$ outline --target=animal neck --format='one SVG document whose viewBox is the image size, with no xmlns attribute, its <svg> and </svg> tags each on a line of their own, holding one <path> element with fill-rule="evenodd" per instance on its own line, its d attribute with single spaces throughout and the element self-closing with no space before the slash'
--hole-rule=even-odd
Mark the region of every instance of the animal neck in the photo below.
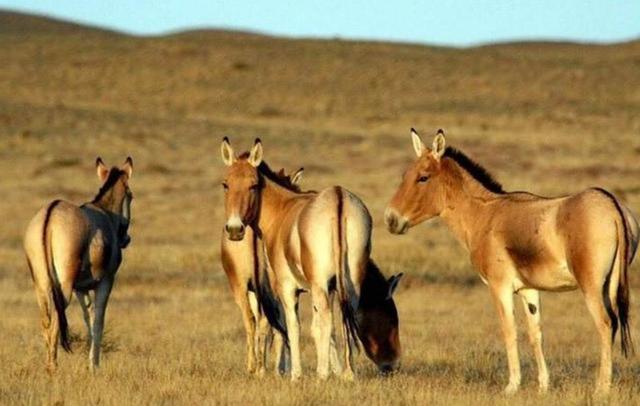
<svg viewBox="0 0 640 406">
<path fill-rule="evenodd" d="M 281 186 L 264 176 L 262 177 L 264 185 L 262 188 L 260 198 L 259 221 L 258 225 L 261 231 L 268 234 L 279 221 L 293 201 L 299 199 L 302 195 L 289 190 Z"/>
<path fill-rule="evenodd" d="M 472 244 L 472 237 L 477 226 L 486 218 L 484 215 L 488 209 L 488 203 L 500 197 L 500 195 L 489 190 L 466 171 L 453 162 L 449 162 L 445 189 L 445 204 L 440 216 L 444 221 L 453 233 L 457 240 L 469 250 Z"/>
<path fill-rule="evenodd" d="M 115 215 L 120 215 L 122 201 L 118 202 L 116 200 L 113 190 L 108 190 L 94 199 L 92 203 L 96 206 L 109 213 Z"/>
</svg>

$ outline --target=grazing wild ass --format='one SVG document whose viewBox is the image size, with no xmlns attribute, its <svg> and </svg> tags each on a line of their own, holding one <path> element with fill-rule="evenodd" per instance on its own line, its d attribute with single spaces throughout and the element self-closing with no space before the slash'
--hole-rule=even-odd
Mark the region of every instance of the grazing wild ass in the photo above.
<svg viewBox="0 0 640 406">
<path fill-rule="evenodd" d="M 229 235 L 226 226 L 222 229 L 221 244 L 221 256 L 223 268 L 227 276 L 234 299 L 241 312 L 246 335 L 247 369 L 249 373 L 264 374 L 266 363 L 266 353 L 269 337 L 273 336 L 275 366 L 276 372 L 283 373 L 286 369 L 286 356 L 283 352 L 283 338 L 281 334 L 272 335 L 268 321 L 264 315 L 258 302 L 256 292 L 258 284 L 257 280 L 261 274 L 266 274 L 266 270 L 261 271 L 260 267 L 269 266 L 264 256 L 264 249 L 262 241 L 256 234 L 250 224 L 243 230 L 244 238 L 240 239 L 235 235 Z M 295 188 L 302 176 L 303 167 L 290 176 L 286 175 L 283 168 L 277 175 L 280 182 Z M 225 211 L 234 209 L 225 203 Z M 232 233 L 241 230 L 231 230 Z M 227 211 L 227 218 L 231 217 Z"/>
<path fill-rule="evenodd" d="M 517 346 L 517 334 L 513 311 L 513 294 L 521 297 L 526 314 L 530 341 L 537 361 L 539 389 L 546 392 L 549 378 L 542 350 L 539 291 L 563 291 L 579 288 L 584 295 L 588 309 L 594 319 L 601 341 L 601 361 L 597 384 L 597 393 L 606 393 L 610 386 L 612 370 L 611 349 L 617 330 L 621 327 L 621 345 L 625 356 L 632 346 L 629 325 L 629 288 L 627 271 L 638 244 L 638 224 L 629 211 L 610 193 L 602 189 L 589 189 L 577 194 L 556 198 L 546 198 L 523 192 L 508 193 L 481 167 L 461 152 L 445 145 L 444 133 L 439 129 L 431 149 L 426 148 L 416 132 L 412 129 L 413 146 L 418 158 L 404 174 L 401 184 L 386 210 L 385 220 L 390 232 L 400 234 L 407 232 L 409 228 L 433 217 L 440 216 L 469 253 L 474 267 L 482 279 L 489 287 L 499 314 L 508 357 L 509 382 L 504 391 L 512 394 L 518 390 L 521 378 Z"/>
<path fill-rule="evenodd" d="M 67 320 L 65 311 L 74 290 L 81 305 L 90 343 L 89 361 L 91 369 L 98 367 L 106 306 L 114 282 L 114 278 L 122 259 L 122 251 L 131 241 L 128 231 L 131 218 L 130 206 L 133 197 L 128 185 L 133 169 L 132 159 L 128 158 L 122 166 L 107 168 L 99 157 L 96 162 L 97 174 L 103 185 L 93 200 L 80 206 L 61 200 L 55 200 L 40 210 L 28 225 L 24 239 L 24 246 L 40 309 L 42 329 L 48 349 L 47 367 L 50 372 L 54 372 L 57 366 L 57 349 L 59 337 L 63 347 L 67 352 L 71 351 Z M 90 296 L 90 291 L 94 291 L 94 300 Z"/>
<path fill-rule="evenodd" d="M 228 167 L 224 183 L 227 220 L 225 230 L 230 240 L 244 239 L 248 224 L 254 229 L 263 241 L 272 272 L 260 281 L 258 298 L 271 324 L 286 335 L 291 352 L 291 380 L 301 377 L 300 351 L 299 347 L 298 294 L 302 291 L 310 290 L 313 308 L 312 333 L 317 349 L 317 374 L 320 379 L 328 378 L 330 366 L 337 375 L 341 369 L 334 341 L 332 300 L 336 290 L 341 304 L 345 363 L 343 377 L 353 379 L 352 347 L 360 339 L 367 354 L 382 372 L 389 372 L 398 367 L 400 351 L 397 311 L 392 296 L 401 275 L 395 275 L 387 280 L 370 259 L 371 217 L 361 200 L 342 187 L 334 187 L 318 192 L 302 192 L 296 187 L 281 181 L 262 160 L 263 150 L 260 140 L 256 140 L 251 152 L 236 156 L 226 137 L 221 146 L 223 161 Z"/>
</svg>

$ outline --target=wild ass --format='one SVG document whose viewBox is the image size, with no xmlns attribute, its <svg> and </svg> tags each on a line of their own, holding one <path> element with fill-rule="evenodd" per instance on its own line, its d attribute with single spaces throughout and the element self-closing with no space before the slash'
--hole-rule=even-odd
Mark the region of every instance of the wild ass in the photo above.
<svg viewBox="0 0 640 406">
<path fill-rule="evenodd" d="M 249 224 L 246 229 L 241 231 L 245 233 L 244 238 L 238 240 L 237 235 L 228 235 L 228 231 L 225 226 L 222 231 L 221 242 L 221 256 L 223 268 L 227 276 L 234 299 L 241 312 L 246 335 L 247 371 L 251 373 L 264 374 L 266 362 L 267 345 L 270 337 L 273 337 L 274 356 L 276 372 L 284 373 L 286 369 L 286 355 L 283 351 L 283 337 L 279 334 L 273 335 L 267 319 L 262 312 L 256 296 L 258 277 L 267 270 L 260 271 L 260 267 L 269 266 L 264 256 L 264 249 L 262 241 L 256 234 Z M 303 168 L 299 168 L 292 176 L 286 175 L 283 168 L 277 175 L 281 183 L 287 184 L 292 188 L 296 187 L 302 176 Z"/>
<path fill-rule="evenodd" d="M 400 352 L 397 311 L 392 296 L 401 276 L 396 274 L 387 280 L 370 259 L 371 218 L 364 204 L 353 194 L 339 186 L 317 192 L 304 192 L 281 181 L 262 160 L 263 152 L 261 141 L 257 139 L 250 153 L 244 153 L 237 158 L 226 136 L 221 145 L 222 159 L 228 167 L 224 183 L 227 221 L 225 229 L 230 239 L 239 240 L 244 239 L 248 224 L 252 226 L 264 242 L 272 274 L 260 279 L 259 300 L 270 322 L 287 337 L 291 352 L 291 379 L 296 381 L 301 375 L 299 342 L 298 295 L 301 291 L 310 290 L 314 312 L 312 330 L 317 352 L 317 374 L 320 379 L 328 378 L 330 365 L 336 374 L 342 373 L 334 343 L 332 299 L 337 290 L 342 312 L 345 366 L 343 377 L 353 379 L 352 346 L 360 338 L 367 354 L 384 373 L 397 369 Z"/>
<path fill-rule="evenodd" d="M 521 379 L 517 345 L 517 335 L 513 311 L 513 293 L 521 297 L 526 314 L 530 340 L 537 361 L 539 387 L 542 392 L 547 390 L 549 379 L 542 348 L 539 290 L 562 291 L 580 288 L 600 335 L 601 343 L 601 361 L 596 391 L 607 392 L 610 386 L 612 365 L 611 349 L 618 327 L 621 327 L 621 343 L 624 354 L 631 348 L 628 314 L 629 310 L 629 289 L 627 271 L 635 252 L 638 240 L 638 226 L 633 217 L 612 194 L 602 189 L 589 189 L 577 194 L 556 198 L 546 198 L 523 192 L 508 193 L 481 167 L 457 149 L 445 146 L 444 133 L 439 129 L 431 149 L 427 149 L 413 129 L 411 134 L 417 159 L 404 174 L 402 182 L 386 210 L 385 220 L 390 232 L 400 234 L 407 232 L 409 228 L 433 217 L 440 216 L 469 253 L 473 266 L 490 289 L 500 318 L 508 356 L 509 380 L 504 392 L 511 394 L 519 389 Z"/>
<path fill-rule="evenodd" d="M 129 157 L 121 167 L 107 168 L 101 159 L 97 157 L 96 164 L 97 174 L 103 185 L 93 200 L 80 206 L 61 200 L 55 200 L 40 210 L 28 225 L 23 241 L 28 264 L 34 284 L 41 315 L 41 323 L 48 350 L 47 367 L 52 374 L 57 367 L 57 349 L 59 337 L 64 350 L 71 353 L 71 348 L 65 311 L 74 290 L 80 303 L 87 328 L 90 347 L 89 361 L 91 369 L 98 367 L 106 306 L 114 282 L 114 278 L 122 259 L 122 251 L 131 241 L 128 231 L 131 218 L 130 208 L 133 197 L 128 184 L 132 174 L 133 161 Z M 90 291 L 94 291 L 94 301 L 90 296 Z"/>
</svg>

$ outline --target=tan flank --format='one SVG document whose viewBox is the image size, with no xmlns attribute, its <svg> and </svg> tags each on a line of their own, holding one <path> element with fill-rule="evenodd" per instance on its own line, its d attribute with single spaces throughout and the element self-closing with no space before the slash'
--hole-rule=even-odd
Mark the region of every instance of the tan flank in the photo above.
<svg viewBox="0 0 640 406">
<path fill-rule="evenodd" d="M 411 133 L 414 148 L 418 158 L 405 173 L 401 184 L 386 210 L 385 220 L 390 232 L 400 234 L 428 219 L 439 216 L 469 253 L 473 266 L 490 289 L 501 323 L 508 356 L 509 382 L 505 389 L 506 393 L 515 393 L 519 388 L 521 379 L 513 305 L 513 294 L 520 296 L 526 314 L 530 340 L 537 362 L 539 387 L 542 392 L 547 390 L 549 379 L 542 348 L 539 291 L 560 291 L 580 289 L 599 332 L 601 344 L 601 360 L 596 389 L 597 393 L 607 393 L 610 389 L 612 370 L 611 347 L 620 326 L 622 351 L 626 354 L 632 347 L 629 326 L 629 288 L 627 271 L 638 245 L 638 224 L 630 212 L 610 193 L 602 189 L 589 189 L 576 194 L 555 198 L 545 198 L 525 192 L 508 193 L 481 167 L 461 152 L 445 145 L 444 133 L 440 130 L 434 139 L 432 148 L 426 148 L 414 129 Z"/>
<path fill-rule="evenodd" d="M 296 186 L 279 178 L 264 162 L 261 142 L 257 139 L 251 151 L 236 157 L 226 137 L 222 144 L 222 159 L 228 167 L 224 182 L 226 219 L 225 230 L 229 239 L 238 241 L 244 239 L 248 225 L 254 226 L 264 243 L 270 268 L 265 267 L 259 282 L 259 300 L 269 320 L 279 331 L 284 332 L 291 351 L 291 378 L 295 380 L 301 376 L 299 337 L 300 333 L 297 310 L 299 293 L 310 290 L 313 310 L 312 333 L 315 341 L 317 354 L 317 374 L 320 379 L 327 378 L 330 370 L 348 379 L 353 379 L 352 345 L 361 341 L 367 354 L 384 374 L 398 368 L 400 349 L 397 312 L 392 297 L 401 275 L 392 276 L 388 281 L 370 259 L 371 216 L 359 198 L 341 187 L 330 188 L 319 192 L 303 192 Z M 337 291 L 342 312 L 344 355 L 344 370 L 338 358 L 333 329 L 333 296 Z"/>
<path fill-rule="evenodd" d="M 122 259 L 122 250 L 127 247 L 131 239 L 128 233 L 131 216 L 130 206 L 133 197 L 128 184 L 132 174 L 133 162 L 129 157 L 122 166 L 108 169 L 99 157 L 96 162 L 97 173 L 103 185 L 94 199 L 80 206 L 61 200 L 55 200 L 41 209 L 29 223 L 24 238 L 24 246 L 40 309 L 42 328 L 48 350 L 47 369 L 53 373 L 57 367 L 57 348 L 59 338 L 64 349 L 70 353 L 71 348 L 65 311 L 74 290 L 81 305 L 87 329 L 90 348 L 89 361 L 92 369 L 99 365 L 100 349 L 103 334 L 105 311 L 116 273 Z M 93 300 L 90 294 L 94 290 Z"/>
</svg>

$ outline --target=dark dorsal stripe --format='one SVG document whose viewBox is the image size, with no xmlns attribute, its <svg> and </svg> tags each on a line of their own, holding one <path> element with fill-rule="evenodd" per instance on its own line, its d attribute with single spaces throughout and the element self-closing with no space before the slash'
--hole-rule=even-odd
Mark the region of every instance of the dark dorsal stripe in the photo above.
<svg viewBox="0 0 640 406">
<path fill-rule="evenodd" d="M 101 200 L 105 195 L 116 183 L 125 172 L 116 167 L 112 167 L 108 175 L 107 179 L 97 194 L 92 201 L 93 204 Z"/>
<path fill-rule="evenodd" d="M 284 176 L 273 171 L 268 165 L 265 161 L 262 161 L 258 167 L 258 172 L 266 178 L 281 186 L 290 191 L 297 193 L 308 193 L 303 191 L 299 186 L 293 183 L 290 176 Z M 243 152 L 237 159 L 248 159 L 250 155 L 250 152 Z"/>
<path fill-rule="evenodd" d="M 452 159 L 470 175 L 487 189 L 493 193 L 502 194 L 506 193 L 499 182 L 498 183 L 486 169 L 471 159 L 461 151 L 452 147 L 447 147 L 443 156 Z"/>
</svg>

